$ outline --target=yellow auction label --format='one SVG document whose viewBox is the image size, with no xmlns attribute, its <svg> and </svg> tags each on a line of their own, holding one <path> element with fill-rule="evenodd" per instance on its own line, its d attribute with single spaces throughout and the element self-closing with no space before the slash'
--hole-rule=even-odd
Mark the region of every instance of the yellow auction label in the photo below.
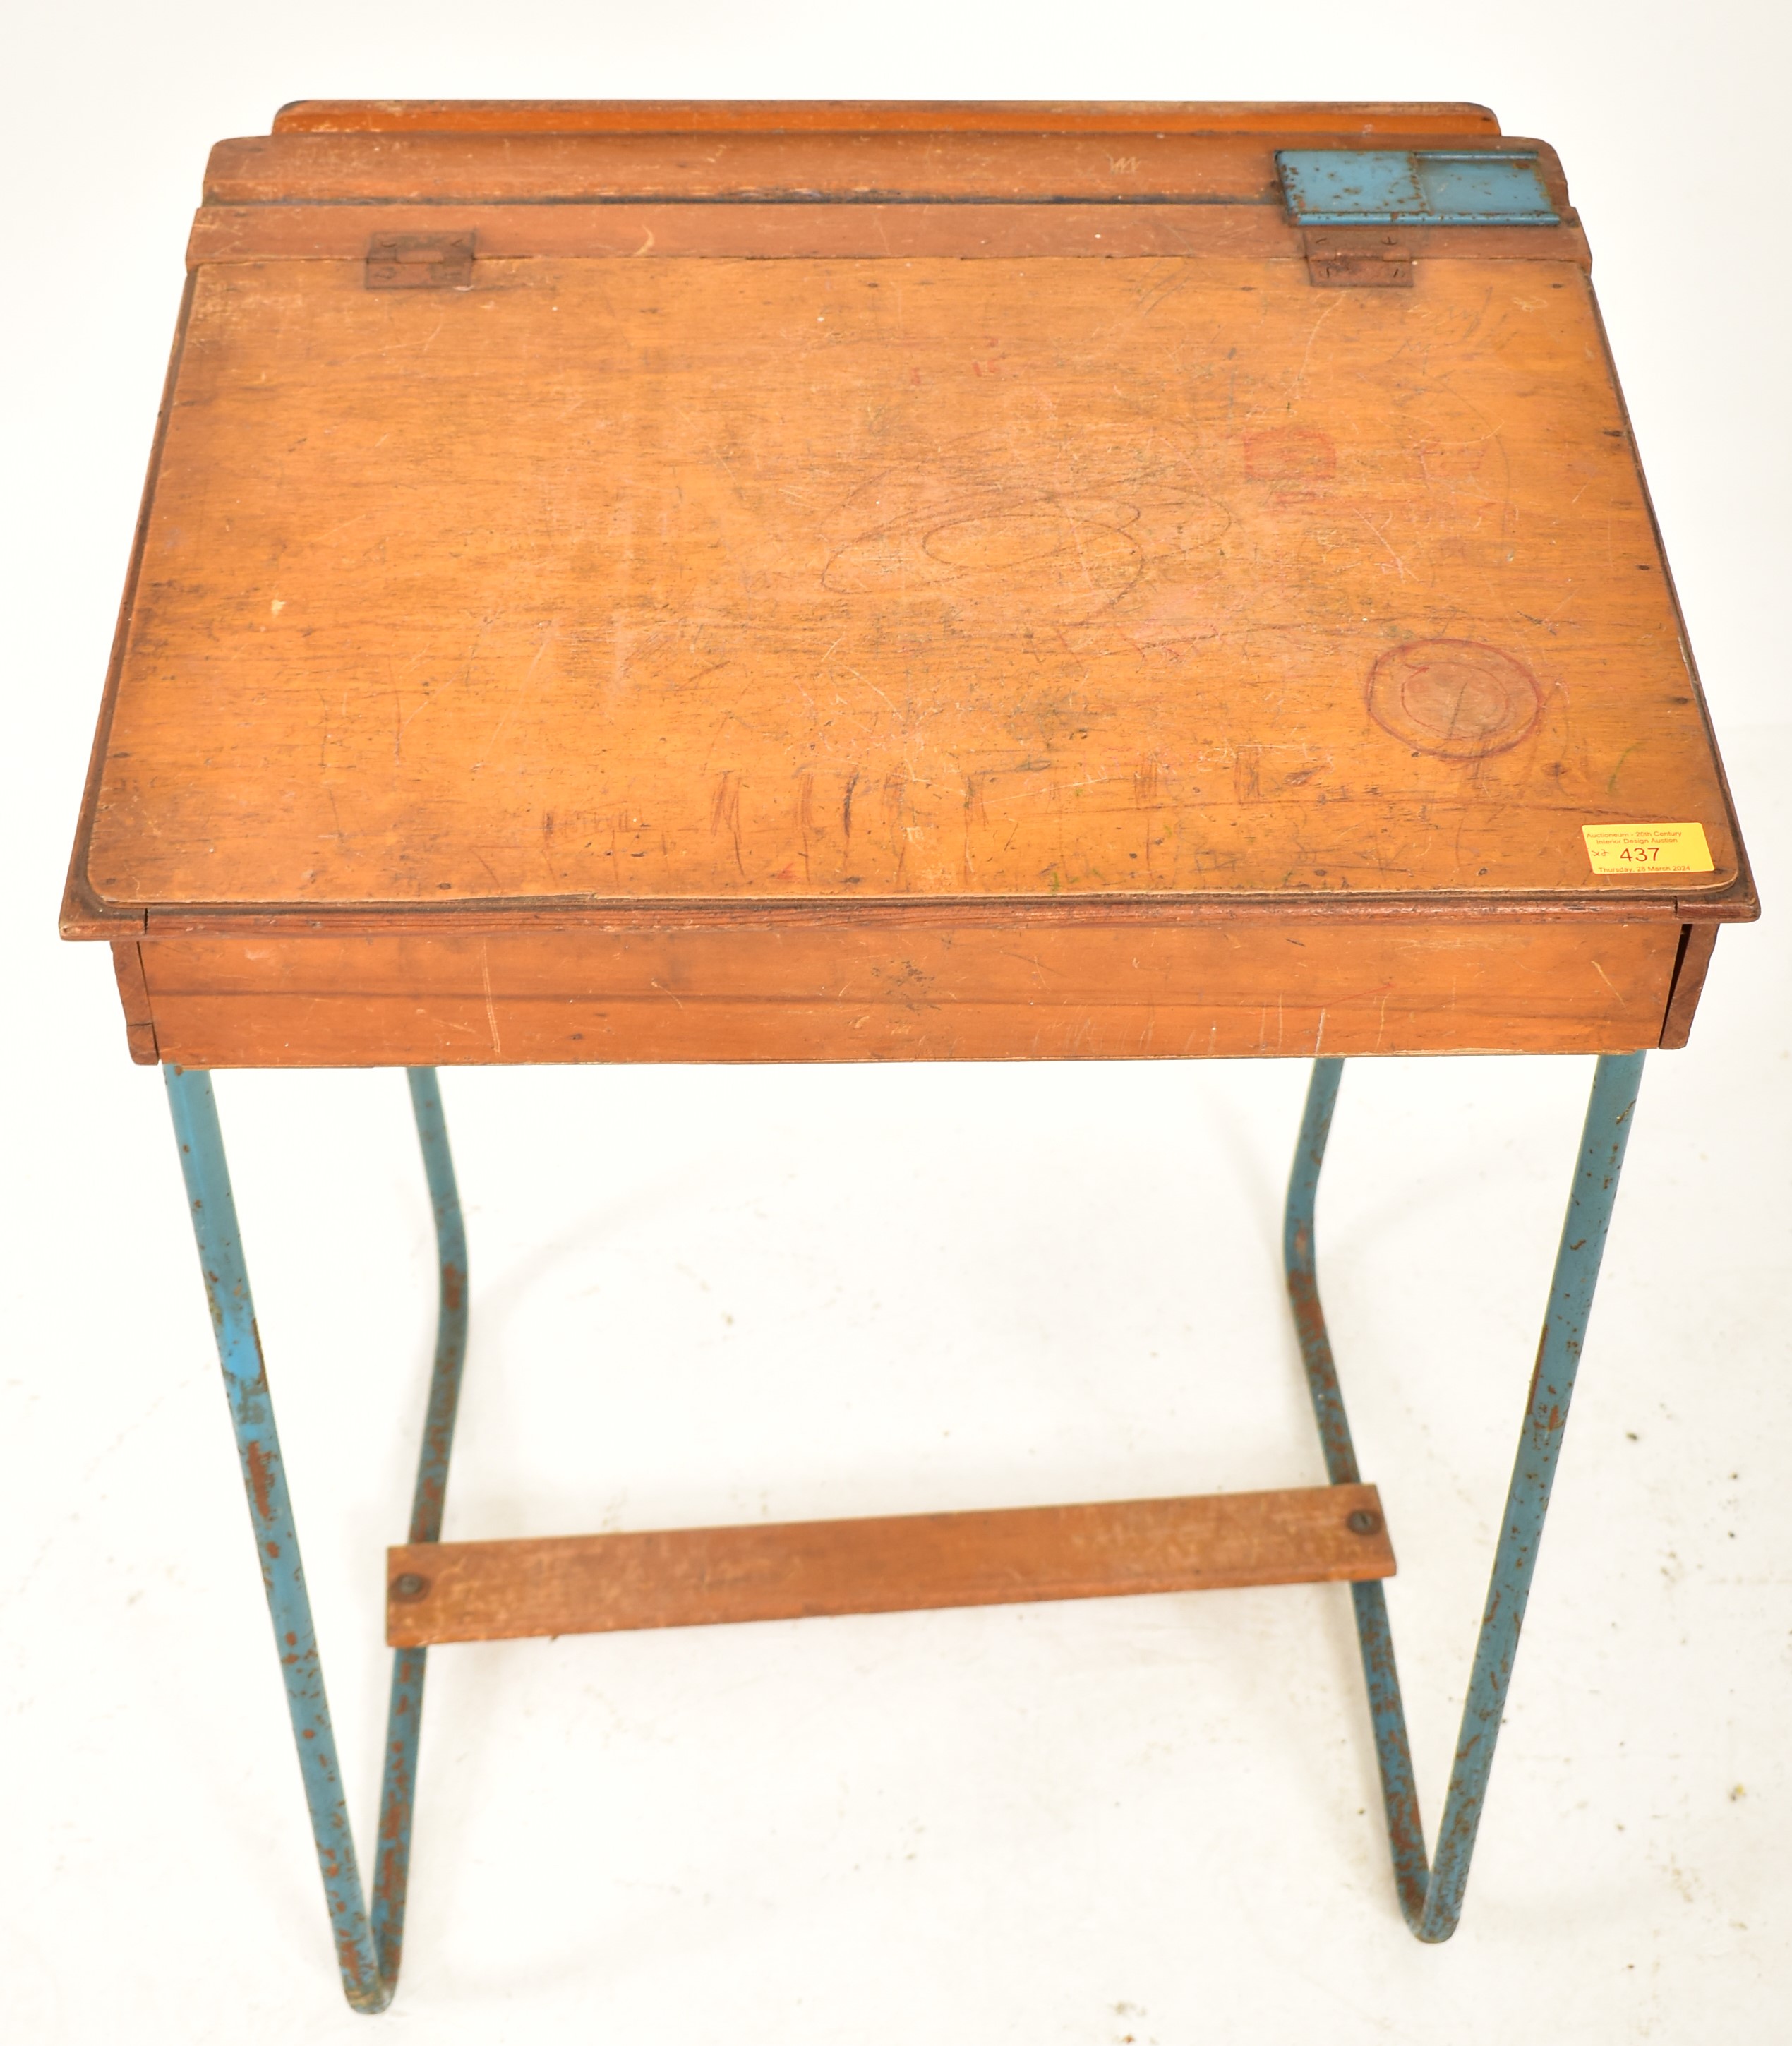
<svg viewBox="0 0 1792 2046">
<path fill-rule="evenodd" d="M 1582 832 L 1593 871 L 1597 874 L 1643 875 L 1708 873 L 1715 871 L 1703 827 L 1696 821 L 1636 824 L 1583 825 Z"/>
</svg>

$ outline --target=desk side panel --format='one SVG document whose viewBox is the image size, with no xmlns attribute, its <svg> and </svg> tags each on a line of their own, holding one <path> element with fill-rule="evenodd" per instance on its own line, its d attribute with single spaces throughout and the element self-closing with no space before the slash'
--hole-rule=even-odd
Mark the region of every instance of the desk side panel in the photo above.
<svg viewBox="0 0 1792 2046">
<path fill-rule="evenodd" d="M 1643 920 L 1606 924 L 1359 924 L 1348 929 L 1277 923 L 1025 929 L 744 926 L 717 928 L 153 940 L 141 948 L 161 1056 L 200 1067 L 574 1063 L 813 1062 L 1632 1051 L 1660 1042 L 1681 942 L 1678 923 Z"/>
</svg>

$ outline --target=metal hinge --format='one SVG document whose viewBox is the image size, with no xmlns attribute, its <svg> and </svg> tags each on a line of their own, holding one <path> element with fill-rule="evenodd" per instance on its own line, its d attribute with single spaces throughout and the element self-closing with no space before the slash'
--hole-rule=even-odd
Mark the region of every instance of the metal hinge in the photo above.
<svg viewBox="0 0 1792 2046">
<path fill-rule="evenodd" d="M 474 236 L 469 232 L 454 236 L 379 233 L 371 237 L 366 259 L 365 285 L 370 289 L 471 289 Z"/>
<path fill-rule="evenodd" d="M 1309 230 L 1303 237 L 1311 282 L 1316 285 L 1381 288 L 1410 288 L 1413 282 L 1412 248 L 1392 233 L 1373 230 Z"/>
</svg>

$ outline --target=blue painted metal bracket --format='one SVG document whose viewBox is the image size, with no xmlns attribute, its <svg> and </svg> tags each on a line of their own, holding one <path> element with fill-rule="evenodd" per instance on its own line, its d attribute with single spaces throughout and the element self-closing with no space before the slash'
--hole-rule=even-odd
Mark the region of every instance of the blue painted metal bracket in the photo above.
<svg viewBox="0 0 1792 2046">
<path fill-rule="evenodd" d="M 168 1064 L 164 1071 L 196 1238 L 345 1994 L 357 2011 L 377 2013 L 391 2002 L 400 1964 L 426 1650 L 396 1651 L 388 1720 L 372 1911 L 368 1909 L 342 1790 L 338 1755 L 210 1073 Z M 439 1271 L 438 1336 L 408 1538 L 413 1542 L 438 1540 L 467 1335 L 467 1268 L 464 1230 L 435 1072 L 418 1068 L 407 1075 L 437 1229 Z"/>
<path fill-rule="evenodd" d="M 1379 1581 L 1351 1586 L 1399 1899 L 1408 1926 L 1426 1943 L 1445 1941 L 1456 1930 L 1535 1565 L 1641 1079 L 1644 1054 L 1602 1056 L 1597 1066 L 1479 1635 L 1434 1862 L 1428 1865 L 1384 1589 Z M 1341 1076 L 1342 1060 L 1315 1060 L 1285 1208 L 1284 1253 L 1287 1282 L 1330 1482 L 1358 1483 L 1358 1469 L 1317 1285 L 1314 1219 L 1317 1188 Z"/>
<path fill-rule="evenodd" d="M 1543 183 L 1535 152 L 1284 150 L 1276 158 L 1291 219 L 1305 226 L 1554 226 L 1561 222 Z"/>
</svg>

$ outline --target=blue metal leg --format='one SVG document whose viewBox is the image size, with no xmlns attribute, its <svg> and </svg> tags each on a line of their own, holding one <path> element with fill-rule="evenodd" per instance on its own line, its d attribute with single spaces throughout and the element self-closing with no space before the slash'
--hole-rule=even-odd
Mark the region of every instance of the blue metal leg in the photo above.
<svg viewBox="0 0 1792 2046">
<path fill-rule="evenodd" d="M 371 2014 L 385 2009 L 393 1995 L 400 1961 L 425 1650 L 399 1650 L 395 1656 L 382 1784 L 373 1909 L 369 1914 L 343 1796 L 336 1747 L 210 1074 L 169 1064 L 164 1070 L 249 1507 L 345 1992 L 353 2008 Z M 439 1539 L 447 1468 L 466 1341 L 466 1260 L 462 1223 L 435 1073 L 416 1069 L 408 1077 L 435 1218 L 441 1276 L 438 1339 L 409 1534 L 411 1542 Z"/>
<path fill-rule="evenodd" d="M 426 1650 L 400 1650 L 395 1656 L 383 1776 L 373 1912 L 368 1910 L 342 1790 L 339 1767 L 210 1074 L 168 1064 L 164 1070 L 345 1992 L 353 2008 L 374 2013 L 390 2004 L 400 1968 Z M 1385 1601 L 1379 1582 L 1351 1586 L 1399 1894 L 1408 1925 L 1424 1941 L 1447 1940 L 1458 1924 L 1489 1773 L 1643 1064 L 1642 1053 L 1600 1059 L 1472 1673 L 1435 1863 L 1428 1866 Z M 411 1543 L 438 1540 L 467 1336 L 467 1271 L 464 1231 L 435 1073 L 419 1068 L 407 1075 L 435 1217 L 440 1271 L 438 1341 L 408 1536 Z M 1356 1483 L 1359 1475 L 1316 1284 L 1314 1205 L 1343 1062 L 1316 1060 L 1288 1197 L 1284 1238 L 1287 1280 L 1330 1482 Z"/>
<path fill-rule="evenodd" d="M 1399 1899 L 1408 1927 L 1424 1942 L 1446 1940 L 1456 1929 L 1516 1651 L 1642 1073 L 1643 1053 L 1599 1059 L 1489 1590 L 1434 1862 L 1427 1859 L 1385 1600 L 1380 1582 L 1351 1586 Z M 1358 1467 L 1316 1283 L 1314 1217 L 1317 1188 L 1343 1061 L 1315 1060 L 1285 1211 L 1284 1249 L 1287 1282 L 1330 1483 L 1358 1482 Z"/>
</svg>

